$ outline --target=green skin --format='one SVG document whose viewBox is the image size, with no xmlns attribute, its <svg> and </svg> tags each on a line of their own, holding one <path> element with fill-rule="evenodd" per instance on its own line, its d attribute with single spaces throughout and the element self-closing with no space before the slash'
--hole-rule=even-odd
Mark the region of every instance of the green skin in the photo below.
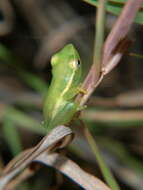
<svg viewBox="0 0 143 190">
<path fill-rule="evenodd" d="M 82 108 L 81 107 L 73 101 L 75 97 L 79 92 L 80 83 L 81 79 L 81 63 L 79 55 L 75 48 L 72 44 L 68 44 L 70 45 L 67 45 L 60 51 L 53 56 L 51 60 L 52 70 L 52 80 L 50 86 L 48 90 L 48 94 L 46 95 L 44 104 L 44 108 L 43 112 L 44 112 L 45 125 L 44 125 L 48 130 L 60 125 L 68 124 L 71 120 L 76 112 L 80 110 Z"/>
</svg>

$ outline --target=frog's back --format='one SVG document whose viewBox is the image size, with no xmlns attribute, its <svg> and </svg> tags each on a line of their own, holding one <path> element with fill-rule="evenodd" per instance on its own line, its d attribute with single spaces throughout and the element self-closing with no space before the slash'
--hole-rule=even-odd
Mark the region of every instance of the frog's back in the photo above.
<svg viewBox="0 0 143 190">
<path fill-rule="evenodd" d="M 49 125 L 54 121 L 55 119 L 57 124 L 66 124 L 66 120 L 67 122 L 71 117 L 75 111 L 75 104 L 73 103 L 73 99 L 75 96 L 77 92 L 77 91 L 73 89 L 77 89 L 79 85 L 81 76 L 81 70 L 80 59 L 78 54 L 72 44 L 65 46 L 62 50 L 53 56 L 51 61 L 52 67 L 52 79 L 48 92 L 47 96 L 45 97 L 44 108 L 44 115 L 45 119 Z"/>
</svg>

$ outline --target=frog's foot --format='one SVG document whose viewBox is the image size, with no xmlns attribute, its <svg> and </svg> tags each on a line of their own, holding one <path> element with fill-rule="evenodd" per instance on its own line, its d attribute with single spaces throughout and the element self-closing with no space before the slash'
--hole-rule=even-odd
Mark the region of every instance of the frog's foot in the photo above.
<svg viewBox="0 0 143 190">
<path fill-rule="evenodd" d="M 87 105 L 82 105 L 84 106 L 79 106 L 77 107 L 77 111 L 81 111 L 86 108 L 87 108 Z"/>
<path fill-rule="evenodd" d="M 80 93 L 81 93 L 85 95 L 86 93 L 87 95 L 87 90 L 82 88 L 83 87 L 78 87 L 79 94 Z"/>
</svg>

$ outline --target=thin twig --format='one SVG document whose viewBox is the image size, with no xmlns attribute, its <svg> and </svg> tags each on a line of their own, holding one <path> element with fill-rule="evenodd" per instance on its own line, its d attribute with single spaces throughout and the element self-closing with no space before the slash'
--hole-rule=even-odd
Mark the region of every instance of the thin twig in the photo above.
<svg viewBox="0 0 143 190">
<path fill-rule="evenodd" d="M 108 36 L 104 44 L 103 53 L 102 57 L 103 57 L 101 69 L 101 74 L 97 82 L 96 77 L 96 65 L 93 63 L 88 74 L 83 83 L 83 84 L 82 88 L 87 90 L 87 94 L 82 95 L 78 95 L 76 99 L 76 102 L 80 102 L 80 105 L 84 105 L 87 101 L 93 92 L 103 79 L 105 75 L 111 71 L 119 62 L 124 53 L 124 52 L 128 47 L 128 41 L 126 38 L 127 35 L 136 15 L 142 4 L 143 0 L 136 1 L 132 0 L 128 0 L 125 5 L 119 17 L 118 18 L 116 23 L 112 29 L 112 30 Z M 121 49 L 123 49 L 124 50 L 122 53 Z"/>
<path fill-rule="evenodd" d="M 82 113 L 81 118 L 84 118 L 86 120 L 99 122 L 104 123 L 108 123 L 108 122 L 112 123 L 116 122 L 121 124 L 123 122 L 128 122 L 133 124 L 134 123 L 141 122 L 142 124 L 143 120 L 143 111 L 141 110 L 107 110 L 109 111 L 101 110 L 103 111 L 99 110 L 95 110 L 91 109 L 93 110 L 87 110 L 86 112 L 86 110 Z"/>
<path fill-rule="evenodd" d="M 79 104 L 82 105 L 86 102 L 89 97 L 93 92 L 95 88 L 101 80 L 101 76 L 100 78 L 101 73 L 102 49 L 104 37 L 104 32 L 105 14 L 105 9 L 106 1 L 108 0 L 100 0 L 99 3 L 99 7 L 97 12 L 96 21 L 96 32 L 95 39 L 94 50 L 93 63 L 89 72 L 86 78 L 83 83 L 83 89 L 85 89 L 87 90 L 87 94 L 86 94 L 82 97 L 81 95 L 77 96 L 76 101 L 81 103 Z"/>
<path fill-rule="evenodd" d="M 100 153 L 96 143 L 95 142 L 95 141 L 87 127 L 85 128 L 84 129 L 85 135 L 92 150 L 94 155 L 95 155 L 97 161 L 99 165 L 103 175 L 106 181 L 111 188 L 111 189 L 116 190 L 120 190 L 120 188 L 117 183 L 112 174 L 110 170 L 106 165 L 104 160 L 103 159 L 103 158 Z"/>
<path fill-rule="evenodd" d="M 26 168 L 22 173 L 12 180 L 11 180 L 9 184 L 8 182 L 8 186 L 7 184 L 5 189 L 8 190 L 12 190 L 16 188 L 17 186 L 28 178 L 35 174 L 36 170 L 37 172 L 37 168 L 35 169 L 34 167 L 34 170 L 30 169 L 30 167 L 28 168 Z"/>
<path fill-rule="evenodd" d="M 68 144 L 72 140 L 73 136 L 71 129 L 63 126 L 59 126 L 55 128 L 46 136 L 33 148 L 27 151 L 28 152 L 21 153 L 21 156 L 18 156 L 18 161 L 17 158 L 16 158 L 10 162 L 4 170 L 0 178 L 0 189 L 3 189 L 8 182 L 16 176 L 19 172 L 25 168 L 38 156 L 43 152 L 45 151 L 49 151 L 54 150 L 61 147 L 62 148 Z"/>
<path fill-rule="evenodd" d="M 94 43 L 95 41 L 94 47 L 93 64 L 97 65 L 96 66 L 95 75 L 96 75 L 95 82 L 96 84 L 96 80 L 97 82 L 100 76 L 101 68 L 102 52 L 102 48 L 104 40 L 104 35 L 105 19 L 105 13 L 106 1 L 108 0 L 100 0 L 99 3 L 99 5 L 97 11 L 95 26 L 96 28 L 95 38 Z"/>
<path fill-rule="evenodd" d="M 126 37 L 133 23 L 135 17 L 143 2 L 143 0 L 137 0 L 139 1 L 132 0 L 128 0 L 125 5 L 119 17 L 112 30 L 108 36 L 105 42 L 103 52 L 103 67 L 107 67 L 105 66 L 108 65 L 111 58 L 112 58 L 114 51 L 119 43 Z"/>
</svg>

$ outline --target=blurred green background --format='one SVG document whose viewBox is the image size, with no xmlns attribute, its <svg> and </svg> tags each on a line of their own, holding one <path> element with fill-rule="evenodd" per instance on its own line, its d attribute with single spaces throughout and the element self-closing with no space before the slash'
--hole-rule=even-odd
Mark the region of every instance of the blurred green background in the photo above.
<svg viewBox="0 0 143 190">
<path fill-rule="evenodd" d="M 0 1 L 0 171 L 16 155 L 23 150 L 37 144 L 44 135 L 45 131 L 40 125 L 43 119 L 42 112 L 42 101 L 51 79 L 50 57 L 67 43 L 72 43 L 77 47 L 83 63 L 83 80 L 92 64 L 93 48 L 95 33 L 95 28 L 94 24 L 96 9 L 95 7 L 81 0 L 65 1 L 47 0 L 20 0 L 22 1 L 14 0 L 11 1 L 5 0 Z M 81 116 L 85 123 L 91 131 L 98 146 L 109 168 L 110 167 L 122 190 L 143 190 L 143 87 L 143 50 L 142 25 L 143 21 L 142 14 L 140 10 L 140 16 L 133 25 L 128 37 L 133 43 L 126 53 L 118 66 L 110 73 L 105 78 L 87 103 L 87 109 L 84 110 Z M 103 177 L 96 160 L 91 150 L 83 133 L 83 129 L 80 125 L 79 120 L 71 124 L 77 136 L 68 148 L 67 155 L 85 170 L 103 180 Z M 25 190 L 32 189 L 36 190 L 43 189 L 55 190 L 58 189 L 82 189 L 79 186 L 61 174 L 57 173 L 54 169 L 41 167 L 37 173 L 26 181 L 18 186 L 17 189 Z M 110 2 L 113 7 L 106 17 L 105 33 L 107 37 L 117 18 L 114 14 L 120 11 L 124 1 L 113 1 Z M 98 1 L 89 1 L 93 3 Z"/>
</svg>

